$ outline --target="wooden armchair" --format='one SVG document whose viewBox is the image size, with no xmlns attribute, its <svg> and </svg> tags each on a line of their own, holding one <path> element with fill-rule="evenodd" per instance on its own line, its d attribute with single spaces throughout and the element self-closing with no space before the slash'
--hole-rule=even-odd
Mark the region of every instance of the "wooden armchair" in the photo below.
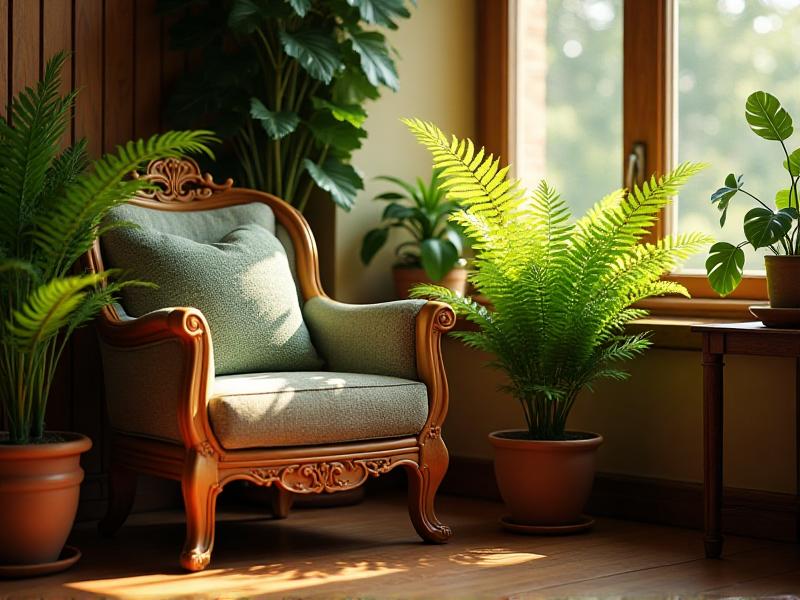
<svg viewBox="0 0 800 600">
<path fill-rule="evenodd" d="M 361 306 L 340 304 L 329 299 L 321 289 L 315 240 L 302 214 L 280 199 L 258 191 L 232 187 L 232 181 L 217 185 L 190 160 L 169 159 L 150 163 L 146 174 L 160 189 L 134 198 L 129 203 L 157 211 L 203 211 L 251 203 L 265 203 L 287 235 L 294 255 L 296 276 L 304 308 L 324 313 L 325 319 L 344 323 L 363 346 L 363 360 L 355 359 L 332 370 L 353 372 L 375 370 L 374 344 L 383 344 L 380 351 L 388 354 L 388 370 L 411 360 L 402 370 L 427 388 L 427 416 L 417 432 L 380 439 L 353 439 L 274 447 L 265 439 L 262 447 L 226 448 L 208 411 L 222 377 L 215 380 L 211 331 L 203 314 L 194 307 L 164 308 L 134 319 L 126 316 L 121 307 L 106 307 L 98 321 L 105 374 L 107 400 L 113 435 L 109 510 L 99 529 L 108 536 L 120 528 L 131 510 L 138 472 L 181 481 L 187 523 L 185 544 L 179 559 L 183 567 L 194 572 L 207 567 L 214 542 L 216 496 L 229 481 L 240 480 L 280 488 L 275 512 L 284 517 L 288 512 L 291 495 L 350 490 L 363 484 L 368 477 L 384 474 L 401 465 L 409 476 L 409 512 L 416 531 L 427 542 L 444 543 L 452 532 L 436 518 L 433 499 L 447 468 L 448 454 L 440 432 L 448 405 L 448 388 L 440 350 L 440 337 L 454 325 L 455 315 L 449 307 L 437 302 L 407 301 Z M 389 328 L 410 344 L 410 359 L 390 355 L 407 342 L 388 334 L 373 335 L 370 329 L 388 319 L 399 320 Z M 90 271 L 104 270 L 102 245 L 99 241 L 86 258 Z M 324 357 L 326 344 L 348 343 L 334 332 L 318 346 Z M 172 375 L 155 386 L 151 374 L 154 368 Z"/>
</svg>

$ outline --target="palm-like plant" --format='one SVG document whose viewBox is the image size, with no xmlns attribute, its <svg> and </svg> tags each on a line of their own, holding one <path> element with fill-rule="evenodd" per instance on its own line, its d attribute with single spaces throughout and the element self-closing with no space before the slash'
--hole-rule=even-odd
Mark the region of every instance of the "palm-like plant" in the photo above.
<svg viewBox="0 0 800 600">
<path fill-rule="evenodd" d="M 448 218 L 451 213 L 459 209 L 457 204 L 447 199 L 445 191 L 440 185 L 439 172 L 434 169 L 428 184 L 418 177 L 415 185 L 393 176 L 382 176 L 375 178 L 394 184 L 401 192 L 390 191 L 379 194 L 373 200 L 389 202 L 382 214 L 382 226 L 371 230 L 365 235 L 361 250 L 361 261 L 367 266 L 387 241 L 392 228 L 405 229 L 413 238 L 398 245 L 395 251 L 401 265 L 411 267 L 422 267 L 432 281 L 439 281 L 458 263 L 464 250 L 464 245 L 461 233 Z"/>
<path fill-rule="evenodd" d="M 55 369 L 70 334 L 93 317 L 104 306 L 111 303 L 124 282 L 103 284 L 106 274 L 71 274 L 72 266 L 103 231 L 102 221 L 107 212 L 149 185 L 145 179 L 127 179 L 129 174 L 147 160 L 190 152 L 210 152 L 206 145 L 214 139 L 209 132 L 172 132 L 129 143 L 89 164 L 84 139 L 59 153 L 59 141 L 64 133 L 76 94 L 59 95 L 60 73 L 67 55 L 61 52 L 48 61 L 42 80 L 33 88 L 27 88 L 11 101 L 10 122 L 0 118 L 0 292 L 0 398 L 9 426 L 9 442 L 16 444 L 42 440 L 46 404 Z"/>
<path fill-rule="evenodd" d="M 493 365 L 505 371 L 509 379 L 508 389 L 522 406 L 531 439 L 564 440 L 566 420 L 579 391 L 601 378 L 624 379 L 628 375 L 617 363 L 637 356 L 651 344 L 646 334 L 625 334 L 624 325 L 648 313 L 631 305 L 653 295 L 674 294 L 689 295 L 684 286 L 661 279 L 661 275 L 712 241 L 698 232 L 665 238 L 654 244 L 640 242 L 659 213 L 686 180 L 705 166 L 686 162 L 660 179 L 653 178 L 629 191 L 617 190 L 598 202 L 585 216 L 573 222 L 567 205 L 545 181 L 529 195 L 516 180 L 507 177 L 508 167 L 500 168 L 499 160 L 475 148 L 471 140 L 450 139 L 433 124 L 414 119 L 404 121 L 421 143 L 433 153 L 435 167 L 440 168 L 448 196 L 465 208 L 450 217 L 463 227 L 475 250 L 474 269 L 469 278 L 490 306 L 456 295 L 446 288 L 433 285 L 418 285 L 413 294 L 446 302 L 459 314 L 478 326 L 478 331 L 462 331 L 454 334 L 469 345 L 495 355 Z"/>
</svg>

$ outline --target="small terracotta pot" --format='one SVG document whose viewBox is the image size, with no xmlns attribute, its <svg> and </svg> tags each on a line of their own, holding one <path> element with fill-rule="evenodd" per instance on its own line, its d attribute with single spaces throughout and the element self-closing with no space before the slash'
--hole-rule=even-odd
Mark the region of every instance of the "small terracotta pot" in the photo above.
<svg viewBox="0 0 800 600">
<path fill-rule="evenodd" d="M 52 443 L 13 445 L 7 444 L 7 435 L 0 440 L 0 459 L 0 565 L 28 565 L 52 562 L 58 559 L 73 525 L 78 505 L 80 486 L 84 473 L 80 466 L 80 455 L 91 448 L 91 440 L 85 436 L 74 433 L 51 432 L 65 440 Z"/>
<path fill-rule="evenodd" d="M 765 258 L 768 292 L 771 308 L 800 308 L 800 256 L 768 255 Z"/>
<path fill-rule="evenodd" d="M 418 268 L 399 266 L 394 266 L 393 272 L 396 296 L 401 299 L 405 299 L 409 298 L 409 291 L 415 285 L 421 283 L 434 283 L 445 287 L 465 296 L 467 285 L 467 269 L 460 267 L 453 268 L 445 275 L 441 281 L 434 281 L 430 279 L 422 268 Z"/>
<path fill-rule="evenodd" d="M 495 474 L 500 493 L 510 513 L 510 518 L 515 524 L 550 526 L 569 525 L 577 523 L 591 492 L 594 477 L 596 451 L 603 441 L 602 435 L 587 433 L 591 437 L 586 439 L 555 441 L 532 440 L 512 437 L 526 434 L 521 430 L 505 430 L 491 433 L 489 439 L 495 450 Z"/>
</svg>

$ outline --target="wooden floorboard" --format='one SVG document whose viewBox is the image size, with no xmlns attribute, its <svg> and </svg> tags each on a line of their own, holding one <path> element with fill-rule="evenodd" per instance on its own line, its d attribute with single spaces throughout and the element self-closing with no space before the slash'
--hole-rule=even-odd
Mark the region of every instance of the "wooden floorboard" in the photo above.
<svg viewBox="0 0 800 600">
<path fill-rule="evenodd" d="M 184 531 L 181 515 L 175 511 L 135 514 L 114 540 L 101 540 L 90 523 L 78 525 L 70 541 L 84 550 L 83 560 L 69 572 L 41 579 L 0 582 L 0 598 L 166 598 L 462 598 L 667 597 L 671 596 L 720 598 L 732 596 L 797 594 L 800 590 L 800 546 L 743 538 L 728 538 L 723 560 L 704 560 L 701 534 L 696 531 L 600 518 L 592 533 L 563 537 L 528 537 L 506 533 L 496 524 L 503 511 L 499 503 L 444 496 L 439 501 L 441 519 L 456 530 L 451 544 L 436 546 L 420 544 L 408 520 L 402 496 L 385 493 L 352 507 L 293 511 L 288 520 L 275 521 L 252 510 L 225 510 L 221 515 L 212 567 L 199 574 L 183 574 L 176 565 Z"/>
</svg>

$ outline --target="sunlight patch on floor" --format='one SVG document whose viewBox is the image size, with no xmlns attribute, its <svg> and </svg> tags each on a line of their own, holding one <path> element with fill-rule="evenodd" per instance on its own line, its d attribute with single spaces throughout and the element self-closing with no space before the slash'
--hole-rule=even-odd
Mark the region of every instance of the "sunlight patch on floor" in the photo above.
<svg viewBox="0 0 800 600">
<path fill-rule="evenodd" d="M 401 572 L 408 569 L 387 566 L 379 562 L 371 561 L 344 566 L 333 572 L 315 569 L 310 562 L 306 568 L 284 568 L 280 565 L 267 565 L 238 569 L 210 569 L 201 573 L 180 575 L 157 575 L 88 581 L 72 583 L 65 586 L 79 591 L 119 597 L 168 597 L 191 594 L 207 594 L 225 592 L 225 598 L 245 594 L 284 592 L 320 585 L 350 581 L 356 581 Z"/>
<path fill-rule="evenodd" d="M 464 565 L 484 567 L 494 567 L 515 565 L 546 557 L 545 555 L 522 552 L 516 552 L 503 548 L 487 548 L 483 549 L 474 549 L 466 552 L 453 555 L 449 558 L 450 561 L 459 564 Z"/>
<path fill-rule="evenodd" d="M 109 579 L 101 579 L 65 584 L 66 588 L 86 593 L 92 593 L 120 598 L 170 597 L 180 595 L 216 595 L 224 592 L 224 597 L 232 597 L 271 593 L 284 593 L 326 585 L 364 580 L 421 569 L 440 568 L 447 562 L 472 568 L 490 568 L 517 565 L 546 557 L 540 554 L 513 551 L 502 547 L 472 549 L 461 553 L 438 557 L 421 557 L 414 561 L 386 560 L 343 561 L 334 563 L 331 567 L 323 567 L 312 561 L 289 565 L 279 563 L 249 567 L 222 569 L 209 569 L 200 573 L 179 575 L 160 574 Z"/>
</svg>

